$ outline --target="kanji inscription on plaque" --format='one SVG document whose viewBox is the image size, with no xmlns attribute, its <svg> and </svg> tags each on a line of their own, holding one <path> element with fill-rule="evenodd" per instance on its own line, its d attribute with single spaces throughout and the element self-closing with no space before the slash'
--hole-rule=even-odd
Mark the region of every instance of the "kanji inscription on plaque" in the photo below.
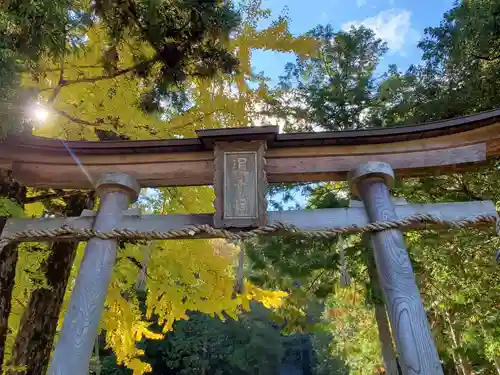
<svg viewBox="0 0 500 375">
<path fill-rule="evenodd" d="M 216 211 L 214 217 L 214 223 L 216 227 L 235 228 L 245 228 L 263 226 L 267 223 L 267 202 L 265 194 L 267 185 L 267 181 L 265 169 L 265 141 L 253 141 L 217 142 L 214 147 L 215 159 L 214 187 L 216 196 L 215 205 Z"/>
<path fill-rule="evenodd" d="M 232 219 L 243 218 L 254 219 L 258 217 L 257 194 L 257 152 L 224 152 L 225 172 L 225 179 L 224 183 L 225 187 L 224 214 L 224 219 Z"/>
</svg>

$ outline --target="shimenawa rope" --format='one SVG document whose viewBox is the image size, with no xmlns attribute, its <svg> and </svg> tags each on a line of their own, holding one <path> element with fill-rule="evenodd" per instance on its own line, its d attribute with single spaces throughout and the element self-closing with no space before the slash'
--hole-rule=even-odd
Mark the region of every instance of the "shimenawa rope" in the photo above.
<svg viewBox="0 0 500 375">
<path fill-rule="evenodd" d="M 62 237 L 72 236 L 81 239 L 98 238 L 103 239 L 156 240 L 196 238 L 197 234 L 205 234 L 213 238 L 217 237 L 232 240 L 239 240 L 276 232 L 280 232 L 312 238 L 335 238 L 338 234 L 374 232 L 390 229 L 407 228 L 415 224 L 429 223 L 454 228 L 463 228 L 481 223 L 496 223 L 496 232 L 500 237 L 500 223 L 495 216 L 479 216 L 472 218 L 460 220 L 443 220 L 436 216 L 425 214 L 416 214 L 403 219 L 374 222 L 361 227 L 353 226 L 320 230 L 306 230 L 284 223 L 276 223 L 246 231 L 233 232 L 228 230 L 215 228 L 209 225 L 188 226 L 179 230 L 159 231 L 139 231 L 128 229 L 118 229 L 108 232 L 102 232 L 91 229 L 81 229 L 65 226 L 50 230 L 27 230 L 15 233 L 9 236 L 0 237 L 0 251 L 7 245 L 12 242 L 52 240 Z"/>
</svg>

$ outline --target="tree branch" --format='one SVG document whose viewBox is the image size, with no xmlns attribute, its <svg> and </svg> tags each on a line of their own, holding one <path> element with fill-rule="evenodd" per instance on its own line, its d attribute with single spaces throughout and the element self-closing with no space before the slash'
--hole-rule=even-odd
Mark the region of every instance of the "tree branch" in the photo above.
<svg viewBox="0 0 500 375">
<path fill-rule="evenodd" d="M 493 61 L 500 60 L 500 54 L 492 57 L 491 56 L 487 56 L 481 55 L 472 54 L 472 57 L 476 59 L 481 60 L 493 62 Z"/>
<path fill-rule="evenodd" d="M 61 59 L 60 71 L 58 83 L 48 100 L 48 103 L 51 104 L 54 102 L 57 96 L 60 92 L 62 88 L 64 81 L 64 55 Z"/>
<path fill-rule="evenodd" d="M 126 1 L 126 5 L 128 6 L 123 8 L 131 17 L 136 25 L 143 33 L 148 34 L 148 29 L 143 26 L 139 19 L 134 3 L 130 1 Z"/>
<path fill-rule="evenodd" d="M 71 69 L 103 69 L 105 68 L 101 65 L 66 65 L 65 70 Z M 34 72 L 39 73 L 48 73 L 60 71 L 60 68 L 48 68 L 46 69 L 37 70 Z"/>
<path fill-rule="evenodd" d="M 432 283 L 431 281 L 427 280 L 428 283 L 443 297 L 448 300 L 452 302 L 455 302 L 452 298 L 448 297 L 448 295 L 443 292 Z"/>
<path fill-rule="evenodd" d="M 194 120 L 188 122 L 168 129 L 170 132 L 173 131 L 177 130 L 182 129 L 204 119 L 204 118 L 213 114 L 216 113 L 216 109 L 212 111 L 205 113 L 203 113 L 197 116 L 197 118 L 193 119 Z M 181 114 L 180 116 L 184 115 L 190 111 L 188 110 Z"/>
<path fill-rule="evenodd" d="M 84 83 L 92 83 L 103 80 L 113 79 L 117 77 L 128 73 L 136 70 L 140 68 L 145 68 L 157 61 L 157 57 L 150 60 L 143 62 L 137 64 L 131 67 L 124 69 L 119 70 L 113 74 L 109 75 L 104 75 L 93 77 L 84 78 L 72 80 L 67 80 L 63 82 L 63 87 L 68 86 L 73 84 Z"/>
<path fill-rule="evenodd" d="M 149 66 L 159 59 L 155 57 L 147 61 L 142 62 L 128 68 L 119 70 L 113 74 L 109 75 L 103 75 L 78 79 L 70 80 L 64 80 L 60 81 L 56 87 L 52 87 L 41 89 L 40 92 L 54 90 L 54 93 L 52 93 L 51 98 L 56 96 L 60 92 L 61 88 L 72 85 L 82 83 L 94 83 L 99 81 L 113 79 L 117 77 L 128 73 L 136 70 L 140 68 L 145 68 Z"/>
<path fill-rule="evenodd" d="M 144 35 L 143 35 L 146 39 L 156 51 L 157 53 L 161 52 L 158 49 L 158 48 L 150 37 L 148 28 L 143 26 L 140 20 L 136 10 L 135 5 L 133 2 L 127 0 L 126 3 L 127 7 L 124 7 L 124 9 Z"/>
<path fill-rule="evenodd" d="M 143 266 L 135 257 L 131 256 L 124 256 L 126 257 L 119 258 L 119 260 L 123 259 L 127 259 L 128 260 L 141 271 L 144 271 L 146 275 L 146 277 L 154 281 L 158 282 L 158 280 L 154 277 L 153 277 L 148 273 L 146 269 L 143 268 Z"/>
<path fill-rule="evenodd" d="M 62 110 L 56 108 L 56 107 L 52 106 L 51 109 L 60 116 L 65 118 L 77 124 L 94 127 L 108 125 L 113 127 L 113 124 L 105 122 L 104 120 L 100 119 L 93 121 L 84 120 L 78 117 L 72 115 Z M 195 119 L 187 123 L 176 126 L 167 130 L 170 132 L 177 131 L 183 129 L 196 122 L 202 120 L 206 117 L 216 112 L 215 110 L 210 112 L 201 114 Z"/>
<path fill-rule="evenodd" d="M 317 281 L 327 272 L 329 272 L 333 270 L 323 269 L 315 279 L 312 280 L 312 281 L 305 290 L 306 292 L 310 291 Z"/>
<path fill-rule="evenodd" d="M 99 126 L 106 125 L 106 123 L 100 119 L 97 120 L 93 122 L 81 119 L 77 117 L 71 115 L 64 111 L 58 109 L 54 107 L 51 109 L 59 115 L 73 122 L 81 125 L 92 126 Z"/>
</svg>

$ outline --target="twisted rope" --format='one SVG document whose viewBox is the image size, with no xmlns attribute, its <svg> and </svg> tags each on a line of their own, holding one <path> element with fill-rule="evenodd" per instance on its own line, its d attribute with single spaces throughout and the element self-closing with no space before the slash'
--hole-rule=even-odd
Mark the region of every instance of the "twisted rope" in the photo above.
<svg viewBox="0 0 500 375">
<path fill-rule="evenodd" d="M 46 240 L 52 240 L 70 235 L 81 239 L 98 238 L 102 239 L 149 240 L 162 240 L 194 237 L 199 234 L 206 234 L 213 238 L 217 237 L 232 240 L 241 240 L 276 232 L 282 232 L 312 238 L 321 238 L 328 239 L 335 238 L 338 234 L 349 233 L 355 233 L 376 232 L 391 229 L 407 228 L 417 224 L 428 223 L 453 228 L 463 228 L 483 223 L 496 223 L 496 232 L 500 237 L 500 220 L 495 216 L 486 216 L 480 215 L 474 218 L 459 220 L 443 220 L 436 216 L 425 214 L 416 214 L 403 219 L 399 219 L 392 221 L 382 221 L 370 223 L 361 227 L 353 226 L 320 230 L 304 230 L 292 225 L 279 222 L 247 231 L 232 232 L 225 229 L 219 229 L 208 225 L 188 226 L 182 229 L 166 231 L 139 231 L 128 229 L 117 229 L 107 232 L 90 229 L 81 229 L 65 226 L 50 230 L 28 230 L 15 233 L 9 236 L 0 237 L 0 251 L 9 244 L 15 242 L 23 242 Z"/>
</svg>

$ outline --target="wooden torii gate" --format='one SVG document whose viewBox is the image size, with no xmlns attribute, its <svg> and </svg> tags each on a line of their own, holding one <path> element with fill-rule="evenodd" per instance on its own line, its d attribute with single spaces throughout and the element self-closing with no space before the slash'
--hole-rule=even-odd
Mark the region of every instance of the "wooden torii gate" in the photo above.
<svg viewBox="0 0 500 375">
<path fill-rule="evenodd" d="M 460 227 L 490 224 L 498 221 L 495 206 L 491 201 L 452 203 L 394 205 L 390 194 L 395 172 L 400 176 L 416 176 L 459 171 L 500 156 L 500 109 L 472 116 L 414 126 L 360 131 L 282 134 L 274 127 L 203 130 L 197 132 L 198 138 L 169 140 L 104 142 L 65 141 L 35 137 L 11 137 L 0 144 L 0 168 L 10 170 L 16 180 L 30 187 L 81 189 L 95 188 L 100 199 L 99 211 L 71 218 L 10 219 L 4 227 L 0 241 L 0 249 L 9 242 L 77 238 L 88 242 L 49 370 L 48 375 L 86 375 L 113 267 L 117 257 L 117 239 L 164 239 L 225 237 L 231 239 L 262 235 L 290 234 L 329 237 L 342 233 L 370 232 L 378 274 L 403 374 L 435 375 L 443 374 L 401 230 L 425 228 L 431 225 L 438 227 Z M 265 194 L 267 182 L 304 182 L 346 180 L 350 181 L 351 191 L 362 199 L 363 207 L 302 211 L 268 212 Z M 141 187 L 191 186 L 213 185 L 216 195 L 215 214 L 160 215 L 139 215 L 126 209 L 137 199 Z"/>
</svg>

